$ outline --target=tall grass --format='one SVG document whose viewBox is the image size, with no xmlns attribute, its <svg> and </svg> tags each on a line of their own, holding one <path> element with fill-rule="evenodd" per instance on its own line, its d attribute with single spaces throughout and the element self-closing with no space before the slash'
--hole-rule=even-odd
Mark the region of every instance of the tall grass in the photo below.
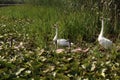
<svg viewBox="0 0 120 80">
<path fill-rule="evenodd" d="M 25 6 L 18 6 L 10 7 L 0 8 L 0 15 L 2 19 L 1 20 L 1 24 L 4 24 L 8 27 L 3 27 L 6 28 L 6 31 L 2 31 L 1 33 L 1 34 L 6 33 L 7 30 L 9 30 L 9 32 L 17 32 L 23 34 L 28 34 L 31 38 L 35 38 L 33 39 L 36 44 L 42 47 L 45 46 L 47 46 L 50 41 L 51 41 L 55 34 L 55 30 L 51 27 L 57 22 L 59 25 L 59 37 L 66 38 L 70 39 L 72 42 L 77 43 L 84 41 L 89 42 L 95 42 L 98 35 L 100 31 L 101 25 L 99 18 L 100 17 L 97 11 L 83 10 L 78 11 L 74 11 L 62 10 L 61 12 L 61 9 L 53 7 L 39 6 L 31 6 L 29 5 Z M 109 31 L 112 29 L 112 26 L 109 26 L 110 22 L 105 21 L 108 23 L 106 24 L 105 25 L 105 29 Z M 118 31 L 118 27 L 116 27 L 115 31 L 111 31 L 114 32 L 116 35 L 117 33 L 116 39 L 117 37 L 119 33 L 116 31 Z M 109 33 L 105 33 L 110 35 Z M 113 34 L 111 33 L 111 35 L 115 35 Z M 0 29 L 2 30 L 2 28 Z M 108 31 L 104 31 L 106 32 Z"/>
</svg>

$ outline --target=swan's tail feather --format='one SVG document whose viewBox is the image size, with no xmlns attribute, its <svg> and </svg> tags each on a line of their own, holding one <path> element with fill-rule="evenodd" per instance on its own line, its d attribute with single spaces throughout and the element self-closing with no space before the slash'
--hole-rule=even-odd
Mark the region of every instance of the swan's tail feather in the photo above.
<svg viewBox="0 0 120 80">
<path fill-rule="evenodd" d="M 75 44 L 71 42 L 71 44 L 70 42 L 71 46 Z"/>
</svg>

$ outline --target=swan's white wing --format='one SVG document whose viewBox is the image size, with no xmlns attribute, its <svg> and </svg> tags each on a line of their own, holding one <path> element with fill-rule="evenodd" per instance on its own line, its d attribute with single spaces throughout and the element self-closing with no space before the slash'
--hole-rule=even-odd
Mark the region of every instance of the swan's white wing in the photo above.
<svg viewBox="0 0 120 80">
<path fill-rule="evenodd" d="M 70 45 L 68 40 L 64 39 L 57 39 L 57 45 L 60 46 L 69 46 Z"/>
<path fill-rule="evenodd" d="M 99 41 L 100 45 L 101 45 L 106 49 L 107 49 L 112 47 L 112 41 L 111 41 L 108 39 L 104 37 L 102 37 Z"/>
</svg>

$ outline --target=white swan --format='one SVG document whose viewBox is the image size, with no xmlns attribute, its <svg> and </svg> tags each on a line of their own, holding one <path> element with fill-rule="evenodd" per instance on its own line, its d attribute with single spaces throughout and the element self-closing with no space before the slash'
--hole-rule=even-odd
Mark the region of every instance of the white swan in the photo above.
<svg viewBox="0 0 120 80">
<path fill-rule="evenodd" d="M 69 47 L 70 48 L 72 47 L 70 46 L 74 44 L 72 43 L 68 40 L 64 39 L 58 39 L 58 27 L 59 26 L 55 25 L 54 26 L 56 30 L 56 33 L 53 39 L 53 40 L 56 45 L 56 47 L 60 46 L 65 47 Z"/>
<path fill-rule="evenodd" d="M 102 26 L 101 31 L 98 37 L 99 44 L 105 48 L 106 49 L 110 49 L 112 46 L 112 41 L 108 39 L 103 36 L 104 24 L 104 20 L 102 18 Z"/>
</svg>

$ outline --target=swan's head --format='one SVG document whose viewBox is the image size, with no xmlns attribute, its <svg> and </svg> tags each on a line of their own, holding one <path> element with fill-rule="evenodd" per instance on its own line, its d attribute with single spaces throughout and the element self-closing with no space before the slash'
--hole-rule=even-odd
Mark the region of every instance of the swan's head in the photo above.
<svg viewBox="0 0 120 80">
<path fill-rule="evenodd" d="M 103 15 L 101 18 L 100 16 L 100 20 L 103 20 L 104 19 Z"/>
<path fill-rule="evenodd" d="M 104 20 L 110 21 L 111 19 L 110 18 L 106 18 L 102 16 L 101 18 L 100 16 L 100 21 L 106 21 Z"/>
<path fill-rule="evenodd" d="M 58 28 L 58 24 L 54 24 L 53 28 L 57 29 Z"/>
</svg>

